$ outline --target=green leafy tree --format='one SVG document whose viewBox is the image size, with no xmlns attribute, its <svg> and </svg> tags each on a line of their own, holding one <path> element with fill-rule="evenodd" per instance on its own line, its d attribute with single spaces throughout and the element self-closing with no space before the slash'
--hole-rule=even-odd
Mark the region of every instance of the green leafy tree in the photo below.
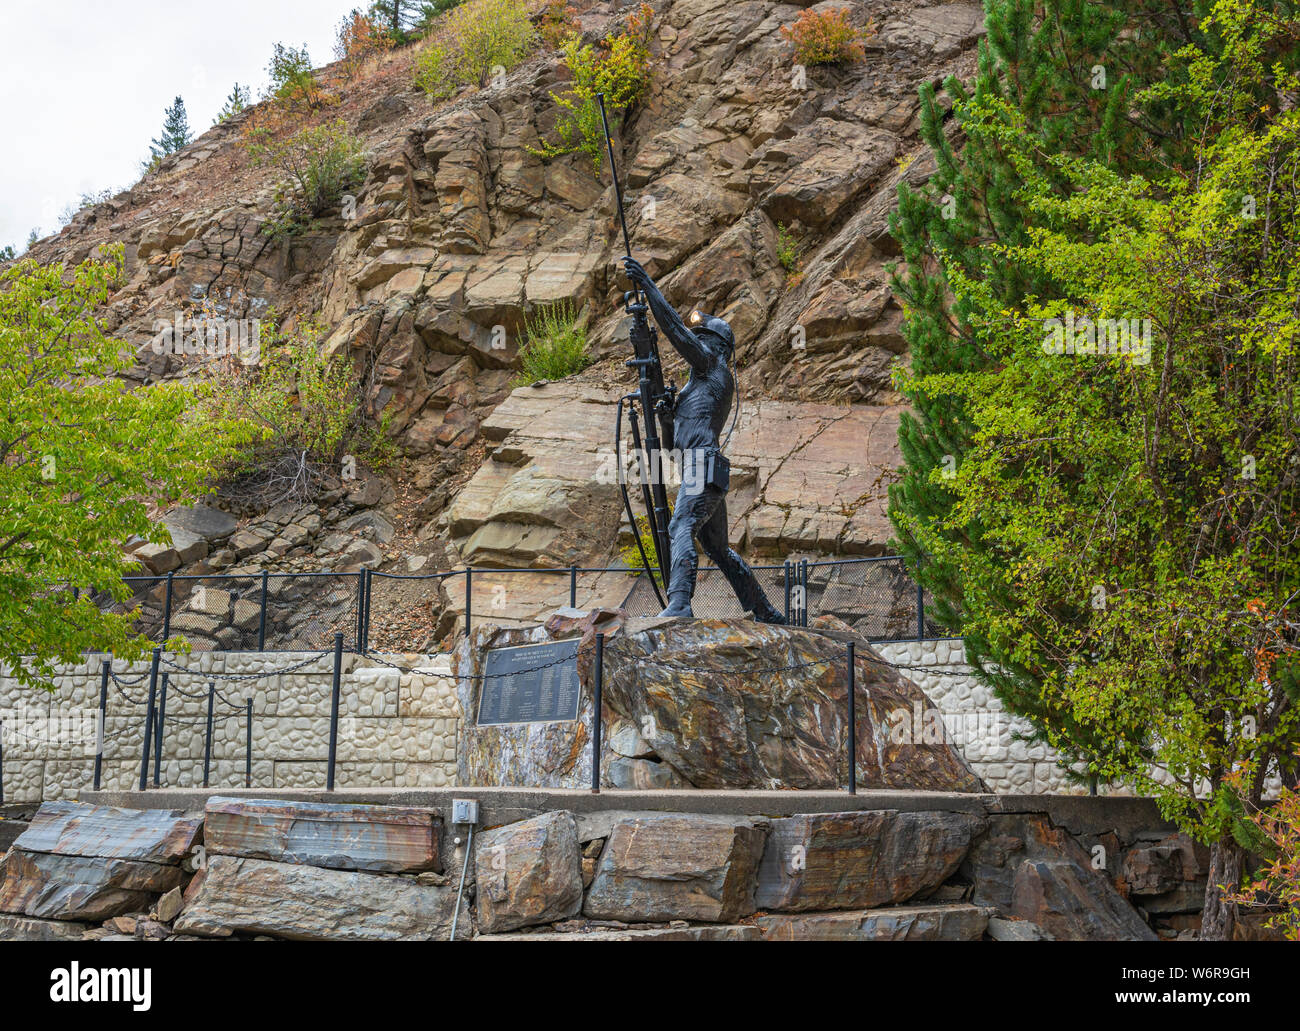
<svg viewBox="0 0 1300 1031">
<path fill-rule="evenodd" d="M 306 45 L 297 49 L 276 41 L 273 45 L 273 55 L 266 69 L 270 80 L 269 97 L 288 108 L 303 107 L 314 109 L 320 106 L 324 99 L 324 94 L 313 72 L 311 61 Z"/>
<path fill-rule="evenodd" d="M 7 245 L 0 249 L 0 262 L 8 262 L 13 260 L 17 257 L 17 253 L 13 245 Z"/>
<path fill-rule="evenodd" d="M 977 73 L 970 85 L 948 78 L 942 98 L 928 84 L 921 89 L 921 135 L 934 157 L 936 170 L 925 189 L 902 188 L 891 228 L 904 257 L 893 284 L 905 307 L 910 369 L 916 375 L 902 384 L 913 409 L 900 421 L 899 442 L 905 466 L 901 480 L 890 488 L 890 511 L 898 548 L 935 600 L 932 617 L 965 638 L 968 659 L 986 674 L 1004 702 L 1039 729 L 1054 725 L 1066 758 L 1086 763 L 1104 745 L 1099 736 L 1041 695 L 1033 664 L 1020 664 L 965 621 L 967 563 L 987 555 L 981 518 L 956 526 L 949 519 L 955 499 L 950 479 L 965 461 L 972 429 L 964 397 L 926 390 L 926 376 L 977 372 L 994 362 L 970 324 L 971 299 L 953 277 L 960 275 L 1009 307 L 1032 297 L 1060 296 L 1060 286 L 1037 268 L 993 258 L 993 245 L 1026 243 L 1037 216 L 1022 194 L 1026 178 L 1000 139 L 964 131 L 971 111 L 995 100 L 1009 105 L 1038 146 L 1036 153 L 1086 156 L 1121 170 L 1142 170 L 1187 162 L 1189 114 L 1167 97 L 1141 95 L 1144 88 L 1169 76 L 1173 53 L 1194 40 L 1194 17 L 1183 16 L 1163 0 L 987 0 L 987 36 L 979 48 Z M 1062 196 L 1073 188 L 1044 156 L 1033 164 Z M 935 536 L 957 548 L 931 546 Z"/>
<path fill-rule="evenodd" d="M 1294 384 L 1300 371 L 1300 192 L 1300 115 L 1286 100 L 1300 89 L 1300 77 L 1283 60 L 1290 26 L 1248 0 L 1221 0 L 1200 24 L 1205 42 L 1176 55 L 1181 73 L 1134 98 L 1180 110 L 1202 129 L 1187 138 L 1187 169 L 1118 172 L 1109 156 L 1076 156 L 1049 149 L 1014 103 L 991 95 L 966 102 L 963 125 L 972 145 L 995 149 L 1013 169 L 1028 216 L 1024 234 L 986 243 L 986 265 L 974 276 L 957 252 L 937 255 L 982 361 L 967 369 L 904 376 L 909 394 L 954 402 L 965 419 L 964 458 L 949 477 L 933 471 L 952 504 L 937 523 L 909 523 L 926 555 L 961 575 L 962 631 L 998 660 L 981 671 L 1001 692 L 1032 682 L 1045 739 L 1070 754 L 1084 742 L 1089 773 L 1127 782 L 1156 799 L 1165 815 L 1212 848 L 1201 935 L 1229 939 L 1251 830 L 1243 807 L 1258 807 L 1269 774 L 1294 785 L 1300 730 L 1300 423 Z M 1014 299 L 999 287 L 1010 278 L 1050 288 Z"/>
<path fill-rule="evenodd" d="M 101 612 L 86 592 L 106 592 L 122 602 L 130 595 L 121 579 L 139 568 L 122 550 L 123 542 L 136 535 L 157 543 L 168 541 L 167 529 L 150 517 L 155 509 L 201 496 L 215 465 L 232 453 L 240 439 L 239 428 L 226 422 L 201 426 L 190 416 L 195 391 L 176 382 L 134 389 L 116 376 L 134 363 L 134 347 L 106 336 L 95 314 L 122 280 L 121 247 L 104 260 L 88 260 L 72 269 L 23 260 L 0 272 L 0 569 L 0 662 L 26 684 L 47 686 L 55 664 L 79 662 L 84 651 L 110 651 L 125 658 L 139 658 L 147 643 L 132 630 L 132 615 Z"/>
</svg>

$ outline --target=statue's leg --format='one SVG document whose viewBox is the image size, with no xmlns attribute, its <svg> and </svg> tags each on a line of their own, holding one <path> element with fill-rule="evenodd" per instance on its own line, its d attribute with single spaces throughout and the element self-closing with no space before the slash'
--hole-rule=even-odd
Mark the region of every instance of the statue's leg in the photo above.
<svg viewBox="0 0 1300 1031">
<path fill-rule="evenodd" d="M 721 569 L 745 611 L 750 612 L 760 622 L 782 624 L 786 622 L 784 616 L 770 604 L 752 569 L 729 545 L 727 513 L 724 494 L 711 487 L 708 491 L 717 497 L 717 503 L 698 531 L 700 546 L 708 557 Z"/>
<path fill-rule="evenodd" d="M 691 494 L 679 490 L 669 527 L 672 558 L 668 587 L 668 605 L 659 615 L 692 618 L 691 601 L 695 590 L 698 568 L 695 538 L 698 527 L 707 520 L 710 508 L 715 500 L 706 492 Z"/>
</svg>

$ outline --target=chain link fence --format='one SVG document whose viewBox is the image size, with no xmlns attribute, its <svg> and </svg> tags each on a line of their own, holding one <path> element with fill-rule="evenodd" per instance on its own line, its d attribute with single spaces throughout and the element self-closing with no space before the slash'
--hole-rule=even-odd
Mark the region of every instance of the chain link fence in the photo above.
<svg viewBox="0 0 1300 1031">
<path fill-rule="evenodd" d="M 459 627 L 500 614 L 501 577 L 545 577 L 559 604 L 589 600 L 590 590 L 579 590 L 579 576 L 610 574 L 627 576 L 630 586 L 621 604 L 633 617 L 654 616 L 661 608 L 650 580 L 621 566 L 565 569 L 514 568 L 461 570 L 401 577 L 377 572 L 126 577 L 131 597 L 119 603 L 106 594 L 93 596 L 101 608 L 121 612 L 139 608 L 138 631 L 157 644 L 179 635 L 195 650 L 295 652 L 328 649 L 337 633 L 343 633 L 347 651 L 423 651 L 447 628 L 449 611 L 460 610 Z M 929 598 L 909 575 L 900 556 L 753 566 L 754 572 L 771 604 L 797 625 L 823 614 L 836 616 L 872 640 L 910 640 L 940 636 L 944 633 L 928 616 Z M 741 618 L 746 616 L 721 570 L 705 565 L 699 571 L 693 609 L 698 618 Z"/>
</svg>

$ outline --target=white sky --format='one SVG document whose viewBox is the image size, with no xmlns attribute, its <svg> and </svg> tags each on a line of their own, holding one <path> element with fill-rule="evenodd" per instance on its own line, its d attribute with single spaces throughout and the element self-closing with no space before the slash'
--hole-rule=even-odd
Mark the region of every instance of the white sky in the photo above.
<svg viewBox="0 0 1300 1031">
<path fill-rule="evenodd" d="M 34 226 L 43 237 L 59 228 L 58 217 L 66 206 L 77 207 L 80 194 L 110 188 L 115 192 L 139 181 L 140 163 L 148 157 L 150 140 L 160 135 L 164 112 L 178 93 L 184 98 L 191 130 L 196 137 L 209 128 L 235 81 L 251 87 L 255 100 L 268 82 L 265 70 L 275 41 L 296 47 L 306 44 L 315 67 L 331 62 L 335 27 L 353 6 L 367 6 L 363 0 L 328 0 L 322 3 L 285 0 L 220 0 L 204 2 L 149 0 L 0 0 L 0 247 L 10 243 L 21 253 Z"/>
</svg>

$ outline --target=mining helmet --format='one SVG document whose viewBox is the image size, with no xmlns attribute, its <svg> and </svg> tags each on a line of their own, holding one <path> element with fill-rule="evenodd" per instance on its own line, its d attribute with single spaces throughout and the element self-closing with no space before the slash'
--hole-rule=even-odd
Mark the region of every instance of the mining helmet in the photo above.
<svg viewBox="0 0 1300 1031">
<path fill-rule="evenodd" d="M 692 330 L 707 330 L 720 338 L 724 343 L 728 351 L 734 351 L 735 345 L 734 336 L 728 323 L 723 319 L 704 313 L 697 308 L 690 313 L 689 325 Z"/>
</svg>

